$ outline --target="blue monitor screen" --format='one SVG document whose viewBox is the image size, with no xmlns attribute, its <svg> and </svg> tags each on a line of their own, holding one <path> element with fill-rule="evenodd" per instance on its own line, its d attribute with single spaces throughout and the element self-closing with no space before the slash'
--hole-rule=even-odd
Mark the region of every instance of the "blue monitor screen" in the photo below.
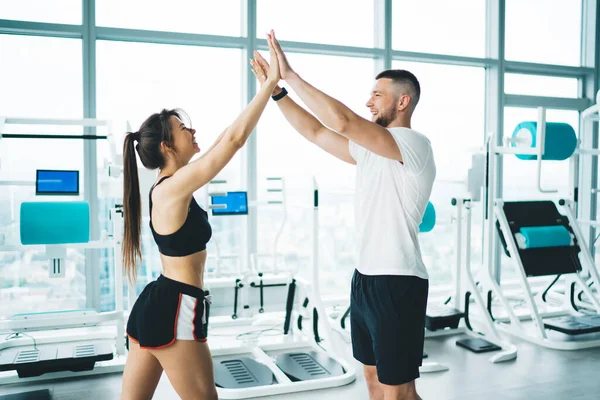
<svg viewBox="0 0 600 400">
<path fill-rule="evenodd" d="M 212 215 L 247 215 L 248 213 L 247 192 L 229 192 L 224 196 L 212 196 L 211 201 L 213 205 L 223 204 L 227 207 L 224 208 L 212 208 Z"/>
<path fill-rule="evenodd" d="M 36 195 L 79 195 L 79 171 L 46 170 L 37 170 L 36 177 Z"/>
</svg>

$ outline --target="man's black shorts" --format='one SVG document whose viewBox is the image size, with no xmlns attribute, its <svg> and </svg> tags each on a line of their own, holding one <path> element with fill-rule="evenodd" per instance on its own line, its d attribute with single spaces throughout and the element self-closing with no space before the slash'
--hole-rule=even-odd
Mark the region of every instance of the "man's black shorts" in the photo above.
<svg viewBox="0 0 600 400">
<path fill-rule="evenodd" d="M 355 271 L 352 281 L 351 296 L 351 333 L 354 358 L 366 365 L 376 366 L 379 382 L 389 385 L 398 385 L 410 382 L 419 377 L 419 368 L 422 364 L 425 318 L 429 285 L 428 280 L 414 276 L 384 275 L 368 276 Z"/>
</svg>

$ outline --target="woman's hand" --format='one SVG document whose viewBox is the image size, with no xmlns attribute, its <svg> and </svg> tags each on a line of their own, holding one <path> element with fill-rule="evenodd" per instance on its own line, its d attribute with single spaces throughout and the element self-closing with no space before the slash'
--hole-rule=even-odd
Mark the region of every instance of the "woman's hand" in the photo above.
<svg viewBox="0 0 600 400">
<path fill-rule="evenodd" d="M 267 80 L 268 72 L 271 67 L 270 65 L 263 57 L 258 51 L 254 51 L 254 57 L 256 58 L 249 60 L 252 67 L 252 70 L 255 76 L 262 86 Z M 272 95 L 276 95 L 281 92 L 281 88 L 277 84 L 273 91 Z"/>
</svg>

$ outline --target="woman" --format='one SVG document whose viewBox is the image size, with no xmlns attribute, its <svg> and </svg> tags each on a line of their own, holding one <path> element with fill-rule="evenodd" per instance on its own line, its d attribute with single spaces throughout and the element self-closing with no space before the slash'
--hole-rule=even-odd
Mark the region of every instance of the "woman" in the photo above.
<svg viewBox="0 0 600 400">
<path fill-rule="evenodd" d="M 263 82 L 257 94 L 235 121 L 218 138 L 211 148 L 193 163 L 189 161 L 200 150 L 195 138 L 196 130 L 185 126 L 179 112 L 165 110 L 149 117 L 141 126 L 138 132 L 127 134 L 124 143 L 124 216 L 123 267 L 130 280 L 135 281 L 136 263 L 141 256 L 140 240 L 141 224 L 141 209 L 135 150 L 145 168 L 161 171 L 150 192 L 150 227 L 161 255 L 162 275 L 146 286 L 133 307 L 128 322 L 129 352 L 123 376 L 122 399 L 151 399 L 164 369 L 174 388 L 182 399 L 217 399 L 217 393 L 214 381 L 212 359 L 206 340 L 207 329 L 205 315 L 206 301 L 203 289 L 203 275 L 206 258 L 206 244 L 212 235 L 206 212 L 195 201 L 193 193 L 212 180 L 226 165 L 244 144 L 256 125 L 280 77 L 275 52 L 270 46 L 271 64 L 267 80 Z"/>
</svg>

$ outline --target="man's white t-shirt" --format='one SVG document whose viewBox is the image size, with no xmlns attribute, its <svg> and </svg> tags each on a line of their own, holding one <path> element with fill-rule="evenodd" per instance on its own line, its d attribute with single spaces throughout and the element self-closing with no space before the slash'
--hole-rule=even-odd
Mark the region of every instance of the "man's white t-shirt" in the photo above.
<svg viewBox="0 0 600 400">
<path fill-rule="evenodd" d="M 436 173 L 436 168 L 430 141 L 422 134 L 409 128 L 387 128 L 395 140 L 402 155 L 403 163 L 379 155 L 351 141 L 349 145 L 350 153 L 357 163 L 355 210 L 355 219 L 358 248 L 358 271 L 365 275 L 408 275 L 428 279 L 427 269 L 423 262 L 418 239 L 419 227 L 429 199 Z"/>
</svg>

